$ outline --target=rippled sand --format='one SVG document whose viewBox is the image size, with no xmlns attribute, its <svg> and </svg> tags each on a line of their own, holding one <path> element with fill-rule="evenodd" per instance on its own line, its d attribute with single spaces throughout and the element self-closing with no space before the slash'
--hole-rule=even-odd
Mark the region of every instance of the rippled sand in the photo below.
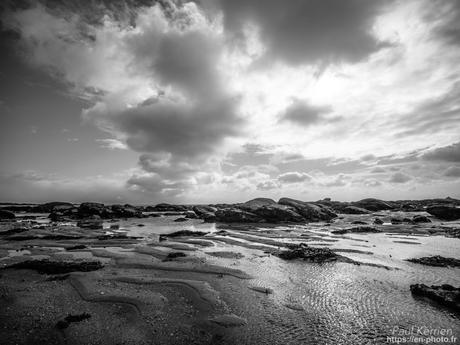
<svg viewBox="0 0 460 345">
<path fill-rule="evenodd" d="M 460 338 L 460 319 L 458 314 L 426 300 L 413 298 L 408 287 L 414 283 L 460 285 L 460 269 L 425 266 L 404 261 L 408 258 L 435 255 L 460 258 L 460 239 L 444 237 L 441 233 L 430 234 L 443 226 L 458 226 L 454 223 L 433 223 L 417 225 L 381 225 L 382 233 L 333 235 L 331 231 L 350 226 L 351 222 L 358 220 L 370 223 L 375 215 L 345 216 L 330 225 L 319 223 L 284 226 L 253 225 L 233 226 L 206 224 L 194 219 L 180 224 L 174 222 L 175 217 L 151 218 L 119 221 L 120 231 L 79 229 L 70 224 L 26 232 L 33 237 L 23 240 L 7 240 L 0 235 L 0 265 L 5 266 L 22 260 L 48 258 L 55 260 L 99 260 L 105 265 L 103 269 L 91 272 L 74 272 L 62 280 L 49 280 L 47 276 L 28 270 L 5 269 L 0 272 L 0 338 L 4 344 L 115 344 L 383 344 L 395 326 L 406 329 L 424 325 L 434 328 L 450 328 Z M 285 261 L 269 253 L 288 244 L 300 242 L 319 247 L 327 247 L 363 265 L 342 262 L 312 263 L 301 261 Z M 159 242 L 159 235 L 184 229 L 208 232 L 206 236 L 173 238 Z M 64 330 L 55 328 L 56 323 L 68 314 L 90 313 L 91 318 L 72 324 Z M 125 238 L 99 237 L 105 233 L 129 235 Z M 50 239 L 50 235 L 67 234 L 76 238 Z M 84 249 L 67 251 L 65 247 L 84 244 Z M 388 213 L 380 218 L 393 216 Z"/>
</svg>

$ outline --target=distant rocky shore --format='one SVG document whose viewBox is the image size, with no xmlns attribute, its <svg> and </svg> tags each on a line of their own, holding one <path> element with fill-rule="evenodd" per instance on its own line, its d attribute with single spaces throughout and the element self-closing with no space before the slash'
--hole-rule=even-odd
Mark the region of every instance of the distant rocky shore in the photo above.
<svg viewBox="0 0 460 345">
<path fill-rule="evenodd" d="M 38 213 L 49 213 L 49 218 L 53 221 L 80 220 L 91 219 L 95 221 L 99 219 L 126 218 L 140 218 L 164 214 L 181 216 L 186 219 L 202 219 L 207 222 L 240 223 L 300 223 L 320 221 L 330 221 L 340 214 L 366 214 L 381 211 L 424 211 L 441 220 L 455 220 L 460 219 L 460 200 L 448 197 L 444 199 L 409 200 L 387 201 L 371 198 L 364 199 L 354 202 L 346 202 L 334 201 L 328 198 L 318 201 L 308 202 L 287 198 L 282 198 L 277 202 L 268 198 L 257 198 L 244 203 L 230 204 L 186 205 L 175 205 L 163 203 L 152 206 L 114 205 L 105 205 L 101 203 L 85 202 L 78 205 L 66 202 L 53 202 L 37 205 L 11 204 L 0 207 L 0 219 L 15 219 L 15 213 L 21 212 Z M 425 216 L 419 216 L 407 222 L 430 222 Z"/>
</svg>

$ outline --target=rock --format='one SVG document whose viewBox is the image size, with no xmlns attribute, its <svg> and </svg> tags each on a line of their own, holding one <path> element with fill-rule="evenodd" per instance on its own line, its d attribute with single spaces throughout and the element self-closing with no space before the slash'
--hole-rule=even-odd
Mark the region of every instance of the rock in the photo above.
<svg viewBox="0 0 460 345">
<path fill-rule="evenodd" d="M 110 227 L 111 230 L 118 230 L 120 226 L 118 225 L 120 224 L 111 224 Z"/>
<path fill-rule="evenodd" d="M 352 221 L 351 224 L 356 225 L 367 225 L 367 224 L 366 222 L 357 220 L 358 221 Z"/>
<path fill-rule="evenodd" d="M 375 218 L 374 220 L 374 224 L 379 225 L 380 225 L 384 224 L 383 220 L 382 220 L 379 218 Z"/>
<path fill-rule="evenodd" d="M 293 208 L 299 214 L 304 217 L 306 221 L 328 221 L 338 216 L 328 207 L 323 205 L 319 205 L 305 202 L 288 198 L 281 198 L 278 202 L 278 204 L 289 206 Z"/>
<path fill-rule="evenodd" d="M 42 274 L 61 274 L 73 272 L 78 271 L 85 272 L 94 271 L 103 268 L 103 265 L 98 261 L 78 261 L 74 262 L 62 261 L 53 261 L 45 259 L 46 260 L 30 260 L 24 261 L 7 266 L 4 268 L 23 269 L 29 269 L 34 270 Z"/>
<path fill-rule="evenodd" d="M 79 250 L 86 249 L 87 247 L 86 245 L 80 244 L 81 245 L 77 245 L 66 247 L 65 246 L 65 250 L 70 251 L 75 250 Z"/>
<path fill-rule="evenodd" d="M 226 328 L 237 327 L 243 326 L 247 324 L 246 320 L 237 316 L 233 314 L 225 314 L 227 315 L 222 315 L 214 317 L 210 319 L 209 320 L 214 323 L 218 324 L 218 325 Z"/>
<path fill-rule="evenodd" d="M 178 218 L 173 221 L 175 222 L 184 222 L 188 221 L 188 218 L 182 217 L 180 218 Z"/>
<path fill-rule="evenodd" d="M 142 212 L 134 207 L 134 206 L 127 204 L 123 205 L 112 205 L 111 208 L 112 213 L 113 211 L 113 216 L 119 218 L 142 218 L 143 216 Z"/>
<path fill-rule="evenodd" d="M 249 286 L 249 290 L 250 289 L 254 291 L 263 293 L 268 294 L 273 294 L 273 289 L 261 286 Z"/>
<path fill-rule="evenodd" d="M 436 206 L 431 206 L 426 209 L 426 211 L 432 215 L 433 215 L 442 220 L 455 220 L 460 219 L 460 208 L 457 208 L 453 206 L 441 205 L 434 205 Z"/>
<path fill-rule="evenodd" d="M 412 220 L 413 222 L 418 223 L 431 223 L 431 221 L 428 217 L 421 215 L 417 215 L 412 218 Z"/>
<path fill-rule="evenodd" d="M 300 258 L 304 260 L 318 263 L 323 262 L 336 261 L 340 256 L 328 248 L 317 248 L 308 246 L 304 242 L 299 244 L 291 245 L 288 250 L 284 250 L 274 254 L 282 259 L 287 260 L 291 260 Z"/>
<path fill-rule="evenodd" d="M 352 202 L 352 205 L 361 208 L 365 209 L 369 211 L 374 211 L 389 210 L 393 209 L 393 206 L 386 202 L 378 199 L 371 198 L 367 198 L 356 202 Z"/>
<path fill-rule="evenodd" d="M 186 254 L 182 252 L 170 252 L 172 253 L 168 253 L 168 254 L 164 260 L 161 261 L 171 261 L 176 258 L 182 257 L 186 257 Z"/>
<path fill-rule="evenodd" d="M 431 287 L 424 284 L 416 284 L 414 285 L 410 285 L 410 289 L 413 295 L 419 296 L 426 297 L 437 302 L 442 305 L 455 309 L 458 311 L 460 310 L 460 288 L 456 288 L 450 285 L 445 284 L 438 286 L 432 285 Z"/>
<path fill-rule="evenodd" d="M 302 216 L 297 213 L 294 209 L 288 206 L 278 204 L 271 199 L 263 198 L 258 198 L 249 201 L 238 206 L 242 210 L 250 212 L 259 216 L 266 222 L 274 223 L 283 222 L 304 222 L 305 220 Z"/>
<path fill-rule="evenodd" d="M 1 209 L 3 210 L 0 210 L 0 219 L 15 219 L 15 214 L 13 212 L 5 210 Z"/>
<path fill-rule="evenodd" d="M 42 213 L 50 213 L 54 211 L 54 210 L 59 211 L 61 211 L 72 208 L 75 206 L 73 204 L 66 202 L 48 202 L 50 203 L 41 204 L 34 207 L 31 211 L 31 212 Z"/>
<path fill-rule="evenodd" d="M 347 214 L 368 214 L 371 213 L 367 210 L 363 208 L 355 206 L 346 206 L 342 211 L 342 213 Z"/>
<path fill-rule="evenodd" d="M 437 255 L 429 257 L 413 258 L 405 260 L 407 261 L 424 265 L 439 267 L 460 267 L 460 259 L 442 257 L 442 256 Z"/>
<path fill-rule="evenodd" d="M 391 218 L 390 220 L 391 224 L 395 225 L 400 224 L 403 222 L 403 219 L 395 218 Z"/>
<path fill-rule="evenodd" d="M 113 217 L 113 212 L 104 205 L 105 204 L 90 202 L 87 202 L 80 204 L 78 211 L 78 216 L 80 219 L 83 218 L 88 218 L 92 216 L 98 216 L 102 218 L 109 218 Z"/>
<path fill-rule="evenodd" d="M 197 216 L 197 217 L 202 219 L 206 222 L 213 222 L 216 220 L 215 213 L 217 210 L 217 208 L 208 206 L 195 206 L 193 207 L 193 211 Z"/>
<path fill-rule="evenodd" d="M 164 234 L 160 235 L 160 241 L 164 240 L 169 237 L 171 238 L 178 237 L 200 237 L 204 236 L 208 234 L 207 232 L 198 231 L 184 230 L 179 230 L 181 231 L 172 232 L 174 233 Z"/>
<path fill-rule="evenodd" d="M 99 216 L 93 216 L 92 218 L 88 219 L 83 219 L 77 222 L 76 226 L 82 228 L 95 229 L 102 229 L 103 227 L 103 223 L 102 219 L 98 218 L 95 218 Z"/>
<path fill-rule="evenodd" d="M 148 206 L 146 209 L 147 212 L 164 212 L 168 211 L 179 212 L 187 211 L 188 209 L 186 206 L 182 205 L 174 205 L 165 203 L 161 203 L 151 207 L 153 206 Z"/>
<path fill-rule="evenodd" d="M 255 223 L 262 222 L 263 218 L 253 213 L 236 208 L 228 208 L 226 209 L 220 209 L 215 212 L 215 221 L 219 222 L 228 223 Z"/>
<path fill-rule="evenodd" d="M 197 214 L 193 211 L 186 211 L 184 214 L 185 217 L 189 219 L 196 219 L 198 218 Z"/>
<path fill-rule="evenodd" d="M 340 229 L 331 231 L 331 233 L 336 234 L 356 233 L 378 233 L 382 231 L 380 230 L 370 226 L 359 226 L 357 227 L 348 228 L 344 229 Z"/>
<path fill-rule="evenodd" d="M 68 314 L 65 318 L 64 320 L 59 320 L 56 324 L 56 328 L 61 329 L 63 329 L 68 328 L 71 323 L 76 322 L 80 322 L 91 317 L 91 315 L 87 313 L 84 313 L 80 314 L 74 314 L 76 315 Z"/>
</svg>

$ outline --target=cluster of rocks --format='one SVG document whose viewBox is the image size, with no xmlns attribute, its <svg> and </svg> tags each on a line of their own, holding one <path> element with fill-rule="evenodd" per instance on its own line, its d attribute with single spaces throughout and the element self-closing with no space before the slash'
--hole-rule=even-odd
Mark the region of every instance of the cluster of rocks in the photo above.
<svg viewBox="0 0 460 345">
<path fill-rule="evenodd" d="M 428 298 L 440 304 L 454 309 L 458 311 L 460 310 L 460 288 L 456 288 L 450 285 L 445 284 L 438 286 L 428 286 L 424 284 L 415 284 L 410 286 L 410 289 L 413 295 L 419 296 Z"/>
<path fill-rule="evenodd" d="M 275 253 L 275 254 L 282 259 L 287 260 L 302 259 L 306 261 L 318 263 L 337 261 L 341 256 L 337 254 L 328 248 L 318 248 L 309 246 L 303 242 L 298 244 L 289 245 L 287 250 L 283 250 Z"/>
<path fill-rule="evenodd" d="M 331 231 L 332 234 L 337 234 L 356 233 L 378 233 L 383 231 L 374 227 L 368 226 L 359 226 L 357 227 L 346 228 L 344 229 L 339 229 Z"/>
<path fill-rule="evenodd" d="M 407 259 L 407 261 L 424 265 L 439 267 L 460 267 L 460 259 L 441 257 L 443 256 L 437 255 L 435 256 L 417 258 Z"/>
</svg>

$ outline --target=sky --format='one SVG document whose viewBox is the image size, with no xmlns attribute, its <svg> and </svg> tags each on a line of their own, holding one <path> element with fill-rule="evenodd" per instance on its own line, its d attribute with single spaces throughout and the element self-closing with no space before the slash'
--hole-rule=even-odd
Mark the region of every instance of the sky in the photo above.
<svg viewBox="0 0 460 345">
<path fill-rule="evenodd" d="M 102 0 L 2 1 L 0 13 L 0 160 L 0 202 L 87 201 L 142 204 L 239 202 L 259 197 L 317 200 L 327 197 L 345 201 L 374 197 L 389 200 L 460 196 L 460 2 L 455 0 L 290 0 L 218 0 L 174 1 L 132 0 L 121 2 Z"/>
</svg>

